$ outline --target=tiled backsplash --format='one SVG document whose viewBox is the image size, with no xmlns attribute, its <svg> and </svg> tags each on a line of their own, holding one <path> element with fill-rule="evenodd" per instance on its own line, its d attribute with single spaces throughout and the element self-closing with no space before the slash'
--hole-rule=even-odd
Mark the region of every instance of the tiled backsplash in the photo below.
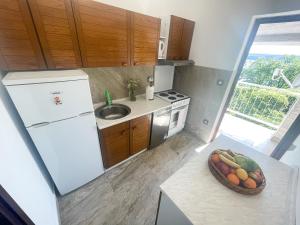
<svg viewBox="0 0 300 225">
<path fill-rule="evenodd" d="M 225 92 L 232 73 L 231 71 L 222 70 L 213 68 L 209 68 L 198 66 L 186 66 L 182 67 L 176 67 L 174 81 L 174 89 L 191 97 L 191 100 L 186 125 L 186 129 L 199 137 L 205 142 L 209 142 L 211 134 L 212 134 L 213 126 L 220 108 L 221 103 L 224 97 Z"/>
<path fill-rule="evenodd" d="M 105 89 L 108 89 L 112 95 L 113 100 L 116 99 L 128 97 L 127 81 L 131 78 L 138 79 L 140 84 L 137 89 L 136 94 L 141 94 L 145 93 L 145 89 L 147 85 L 147 77 L 153 74 L 154 70 L 154 66 L 137 66 L 135 67 L 115 67 L 93 68 L 83 68 L 82 70 L 86 72 L 89 76 L 92 97 L 93 103 L 97 103 L 105 101 L 104 95 L 103 94 Z"/>
</svg>

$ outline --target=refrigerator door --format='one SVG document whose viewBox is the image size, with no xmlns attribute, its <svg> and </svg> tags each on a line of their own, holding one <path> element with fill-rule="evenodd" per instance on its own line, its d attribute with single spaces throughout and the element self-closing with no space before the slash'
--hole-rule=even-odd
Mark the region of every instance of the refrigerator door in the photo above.
<svg viewBox="0 0 300 225">
<path fill-rule="evenodd" d="M 77 116 L 81 113 L 85 112 L 94 111 L 93 107 L 88 80 L 78 80 L 72 81 L 46 83 L 11 86 L 6 87 L 26 127 L 29 127 L 35 124 L 48 122 L 47 123 Z"/>
<path fill-rule="evenodd" d="M 47 124 L 42 124 L 28 128 L 28 131 L 40 154 L 59 191 L 63 195 L 85 184 L 100 175 L 104 172 L 100 150 L 96 121 L 93 113 L 86 113 L 81 116 Z"/>
</svg>

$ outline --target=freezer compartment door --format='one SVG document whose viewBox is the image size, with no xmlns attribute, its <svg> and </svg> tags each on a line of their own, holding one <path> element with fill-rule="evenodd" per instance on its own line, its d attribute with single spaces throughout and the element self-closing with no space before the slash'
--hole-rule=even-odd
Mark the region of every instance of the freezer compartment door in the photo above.
<svg viewBox="0 0 300 225">
<path fill-rule="evenodd" d="M 28 127 L 38 123 L 51 122 L 76 116 L 83 112 L 94 111 L 93 107 L 88 80 L 78 80 L 76 81 L 72 81 L 48 83 L 33 84 L 25 85 L 7 86 L 8 91 L 24 123 L 26 127 Z"/>
<path fill-rule="evenodd" d="M 85 184 L 100 175 L 104 172 L 98 136 L 96 122 L 93 113 L 85 114 L 85 115 L 57 122 L 51 123 L 47 125 L 41 125 L 28 128 L 28 130 L 52 178 L 55 183 L 57 188 L 62 195 L 71 191 Z"/>
</svg>

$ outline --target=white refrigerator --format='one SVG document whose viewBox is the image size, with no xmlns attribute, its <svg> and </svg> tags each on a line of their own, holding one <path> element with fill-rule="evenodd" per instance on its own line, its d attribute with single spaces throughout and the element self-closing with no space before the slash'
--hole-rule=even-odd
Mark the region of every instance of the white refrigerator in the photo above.
<svg viewBox="0 0 300 225">
<path fill-rule="evenodd" d="M 83 185 L 101 175 L 104 171 L 101 154 L 94 111 L 87 74 L 80 70 L 66 70 L 62 71 L 13 72 L 6 75 L 3 82 L 22 119 L 27 130 L 30 135 L 60 194 L 63 195 Z"/>
</svg>

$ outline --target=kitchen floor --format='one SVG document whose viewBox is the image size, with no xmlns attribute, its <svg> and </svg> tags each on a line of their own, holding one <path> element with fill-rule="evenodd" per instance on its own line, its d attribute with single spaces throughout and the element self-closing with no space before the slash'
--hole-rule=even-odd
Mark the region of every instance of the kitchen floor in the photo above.
<svg viewBox="0 0 300 225">
<path fill-rule="evenodd" d="M 59 198 L 59 203 L 62 225 L 73 225 L 80 224 L 84 225 L 91 224 L 99 225 L 103 224 L 108 225 L 154 225 L 155 221 L 159 195 L 160 190 L 159 185 L 163 182 L 193 156 L 196 148 L 205 145 L 201 141 L 187 132 L 183 131 L 169 139 L 163 144 L 152 150 L 144 152 L 125 163 L 107 172 L 100 177 L 81 188 L 69 194 Z"/>
</svg>

